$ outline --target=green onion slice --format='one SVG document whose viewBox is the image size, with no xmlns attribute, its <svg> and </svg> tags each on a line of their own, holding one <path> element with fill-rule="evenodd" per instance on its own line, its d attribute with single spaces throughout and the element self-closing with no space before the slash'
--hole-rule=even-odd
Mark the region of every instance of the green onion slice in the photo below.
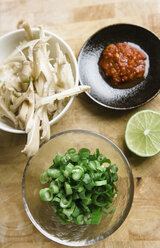
<svg viewBox="0 0 160 248">
<path fill-rule="evenodd" d="M 43 188 L 45 189 L 41 189 L 40 192 L 40 198 L 44 201 L 51 201 L 53 197 L 53 195 L 49 188 Z"/>
<path fill-rule="evenodd" d="M 40 180 L 42 184 L 46 184 L 46 187 L 40 190 L 40 198 L 44 201 L 49 202 L 56 213 L 57 218 L 61 223 L 66 224 L 74 221 L 77 225 L 90 224 L 99 224 L 102 218 L 102 214 L 112 214 L 115 210 L 113 203 L 118 191 L 117 187 L 115 183 L 118 179 L 118 166 L 115 164 L 111 164 L 111 161 L 97 149 L 93 154 L 88 148 L 82 148 L 77 152 L 75 148 L 70 148 L 63 154 L 57 153 L 53 160 L 53 164 L 43 173 L 40 176 Z"/>
</svg>

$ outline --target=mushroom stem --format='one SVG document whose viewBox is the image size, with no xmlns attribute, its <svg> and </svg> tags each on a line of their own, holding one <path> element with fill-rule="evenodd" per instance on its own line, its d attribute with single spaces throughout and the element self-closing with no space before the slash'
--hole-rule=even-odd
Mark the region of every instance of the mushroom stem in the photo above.
<svg viewBox="0 0 160 248">
<path fill-rule="evenodd" d="M 49 104 L 54 104 L 52 103 L 56 100 L 61 100 L 67 97 L 75 96 L 76 95 L 86 91 L 88 92 L 90 91 L 90 87 L 88 86 L 76 86 L 74 87 L 69 89 L 53 95 L 52 96 L 44 97 L 40 97 L 36 95 L 36 103 L 35 107 L 38 108 L 44 105 Z"/>
</svg>

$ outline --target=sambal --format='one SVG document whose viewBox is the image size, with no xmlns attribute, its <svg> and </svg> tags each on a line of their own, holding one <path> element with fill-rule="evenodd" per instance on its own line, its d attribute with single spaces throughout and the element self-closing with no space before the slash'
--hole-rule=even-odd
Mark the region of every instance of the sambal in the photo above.
<svg viewBox="0 0 160 248">
<path fill-rule="evenodd" d="M 112 79 L 115 85 L 116 85 L 130 81 L 136 80 L 144 77 L 145 68 L 146 62 L 145 64 L 146 56 L 146 55 L 134 47 L 131 46 L 126 43 L 119 43 L 115 44 L 111 44 L 104 49 L 101 55 L 99 62 L 99 64 L 105 75 L 106 76 Z"/>
</svg>

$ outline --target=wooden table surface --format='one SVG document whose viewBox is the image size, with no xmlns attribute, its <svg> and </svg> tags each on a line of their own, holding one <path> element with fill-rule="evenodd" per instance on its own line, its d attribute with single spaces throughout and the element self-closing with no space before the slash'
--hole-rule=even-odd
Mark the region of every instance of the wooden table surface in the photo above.
<svg viewBox="0 0 160 248">
<path fill-rule="evenodd" d="M 140 158 L 128 151 L 124 142 L 124 132 L 127 121 L 132 114 L 139 110 L 146 109 L 150 109 L 160 111 L 160 94 L 155 98 L 144 106 L 134 110 L 126 111 L 114 111 L 106 109 L 96 104 L 84 94 L 78 96 L 65 116 L 55 125 L 51 129 L 51 133 L 54 134 L 63 130 L 80 128 L 95 131 L 108 137 L 120 147 L 127 157 L 131 165 L 134 177 L 135 185 L 135 192 L 133 204 L 130 212 L 126 220 L 117 231 L 108 238 L 90 247 L 97 248 L 102 247 L 111 248 L 160 248 L 160 156 L 159 154 L 151 158 Z M 160 36 L 160 0 L 67 0 L 0 0 L 0 36 L 19 27 L 22 21 L 26 20 L 33 26 L 42 24 L 47 29 L 56 33 L 64 39 L 71 47 L 77 57 L 83 44 L 90 35 L 105 26 L 116 23 L 134 23 L 145 27 L 153 31 L 156 35 Z M 24 210 L 21 194 L 21 184 L 23 171 L 27 161 L 27 159 L 21 151 L 26 141 L 26 136 L 7 133 L 0 131 L 0 247 L 7 248 L 35 248 L 39 247 L 48 248 L 60 248 L 64 247 L 49 240 L 39 233 L 29 220 Z"/>
</svg>

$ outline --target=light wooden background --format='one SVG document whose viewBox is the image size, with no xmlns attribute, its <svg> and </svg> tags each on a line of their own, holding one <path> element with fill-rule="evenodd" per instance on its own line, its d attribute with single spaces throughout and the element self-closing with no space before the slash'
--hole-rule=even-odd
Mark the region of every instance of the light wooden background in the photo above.
<svg viewBox="0 0 160 248">
<path fill-rule="evenodd" d="M 123 151 L 127 157 L 131 165 L 133 171 L 135 182 L 135 193 L 132 208 L 127 218 L 120 228 L 107 239 L 90 247 L 94 248 L 160 248 L 160 154 L 148 159 L 139 158 L 127 150 L 124 141 L 124 132 L 126 123 L 130 116 L 138 110 L 145 109 L 150 109 L 160 111 L 160 95 L 144 106 L 135 110 L 125 111 L 126 112 L 108 110 L 101 107 L 92 101 L 84 94 L 76 98 L 72 106 L 62 120 L 52 127 L 52 135 L 63 130 L 80 128 L 93 130 L 106 136 L 116 143 Z M 9 31 L 15 30 L 19 26 L 23 20 L 29 21 L 32 26 L 43 24 L 45 28 L 58 34 L 69 44 L 77 57 L 83 44 L 89 36 L 102 27 L 115 23 L 132 23 L 140 25 L 150 29 L 157 35 L 160 36 L 160 0 L 0 0 L 0 35 L 4 34 Z M 0 131 L 0 247 L 5 248 L 62 248 L 63 246 L 55 243 L 47 239 L 36 230 L 29 220 L 24 210 L 21 195 L 21 181 L 23 172 L 27 159 L 21 152 L 26 140 L 25 135 L 21 135 L 11 134 Z"/>
</svg>

